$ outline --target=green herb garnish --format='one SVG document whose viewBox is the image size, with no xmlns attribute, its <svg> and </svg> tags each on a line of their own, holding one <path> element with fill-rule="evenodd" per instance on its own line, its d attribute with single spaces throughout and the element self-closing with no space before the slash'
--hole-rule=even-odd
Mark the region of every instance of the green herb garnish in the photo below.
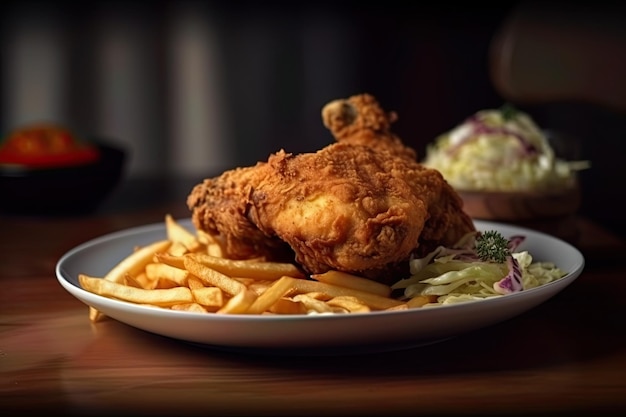
<svg viewBox="0 0 626 417">
<path fill-rule="evenodd" d="M 509 103 L 505 103 L 500 109 L 501 114 L 504 121 L 508 121 L 513 119 L 517 116 L 518 111 L 515 106 Z"/>
<path fill-rule="evenodd" d="M 498 231 L 485 231 L 478 235 L 476 239 L 476 251 L 481 260 L 488 262 L 491 261 L 500 263 L 505 262 L 506 258 L 511 255 L 511 253 L 508 247 L 508 240 L 502 236 Z"/>
</svg>

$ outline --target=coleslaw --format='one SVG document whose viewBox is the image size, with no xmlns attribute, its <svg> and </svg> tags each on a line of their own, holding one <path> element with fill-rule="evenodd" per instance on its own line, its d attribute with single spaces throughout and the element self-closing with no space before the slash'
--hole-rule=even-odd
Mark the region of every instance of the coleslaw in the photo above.
<svg viewBox="0 0 626 417">
<path fill-rule="evenodd" d="M 436 138 L 434 142 L 427 147 L 424 165 L 439 170 L 449 183 L 457 189 L 468 191 L 529 191 L 571 187 L 575 185 L 576 172 L 589 167 L 589 161 L 567 161 L 557 158 L 545 135 L 529 115 L 510 106 L 506 106 L 501 109 L 491 109 L 479 111 L 452 130 Z"/>
<path fill-rule="evenodd" d="M 466 302 L 501 296 L 541 286 L 564 277 L 566 273 L 551 262 L 536 262 L 527 250 L 518 250 L 525 237 L 520 235 L 504 238 L 498 232 L 490 231 L 468 233 L 456 244 L 451 247 L 440 246 L 422 258 L 411 258 L 410 263 L 410 277 L 397 282 L 392 286 L 392 290 L 403 290 L 403 298 L 408 300 L 418 296 L 426 296 L 433 300 L 424 307 Z"/>
</svg>

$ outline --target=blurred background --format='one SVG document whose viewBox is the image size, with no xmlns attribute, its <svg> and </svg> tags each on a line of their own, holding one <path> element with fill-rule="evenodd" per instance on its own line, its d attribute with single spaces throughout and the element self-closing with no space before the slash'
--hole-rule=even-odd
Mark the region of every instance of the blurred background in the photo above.
<svg viewBox="0 0 626 417">
<path fill-rule="evenodd" d="M 592 161 L 592 168 L 581 173 L 583 192 L 582 213 L 624 236 L 626 228 L 620 196 L 626 176 L 626 24 L 626 8 L 615 2 L 566 3 L 550 2 L 550 6 L 525 1 L 459 5 L 443 1 L 419 4 L 390 0 L 383 2 L 333 1 L 270 2 L 216 1 L 129 1 L 39 2 L 25 0 L 3 2 L 1 32 L 1 100 L 0 127 L 3 134 L 23 124 L 52 120 L 85 135 L 104 138 L 128 150 L 125 184 L 135 184 L 154 177 L 183 181 L 173 193 L 183 199 L 195 182 L 239 165 L 251 165 L 281 148 L 291 152 L 315 151 L 334 140 L 321 123 L 320 108 L 330 100 L 365 92 L 375 95 L 386 109 L 398 111 L 397 134 L 423 154 L 427 144 L 480 109 L 501 107 L 507 101 L 528 112 L 541 127 L 561 133 L 563 155 Z M 521 36 L 518 49 L 498 43 L 512 31 Z M 144 192 L 147 202 L 163 189 L 147 190 L 137 184 L 126 193 Z"/>
</svg>

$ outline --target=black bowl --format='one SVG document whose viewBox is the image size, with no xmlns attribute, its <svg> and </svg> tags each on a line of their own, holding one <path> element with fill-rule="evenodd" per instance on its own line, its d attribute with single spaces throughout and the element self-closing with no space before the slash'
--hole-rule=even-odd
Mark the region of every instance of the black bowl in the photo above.
<svg viewBox="0 0 626 417">
<path fill-rule="evenodd" d="M 98 206 L 110 193 L 119 182 L 123 173 L 126 156 L 124 149 L 94 139 L 93 143 L 98 147 L 100 154 L 98 160 L 92 163 L 81 165 L 40 169 L 0 166 L 0 212 L 15 214 L 58 215 L 65 215 L 84 214 L 94 211 Z"/>
</svg>

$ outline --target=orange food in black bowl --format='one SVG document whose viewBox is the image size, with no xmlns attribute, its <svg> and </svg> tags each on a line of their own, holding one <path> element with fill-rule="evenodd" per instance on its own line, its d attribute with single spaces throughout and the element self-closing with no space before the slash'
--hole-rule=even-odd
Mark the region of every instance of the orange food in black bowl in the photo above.
<svg viewBox="0 0 626 417">
<path fill-rule="evenodd" d="M 33 168 L 58 167 L 91 163 L 97 160 L 99 156 L 98 148 L 92 144 L 84 142 L 75 137 L 69 130 L 53 125 L 40 125 L 17 130 L 10 134 L 0 145 L 0 164 L 11 164 L 25 166 Z"/>
<path fill-rule="evenodd" d="M 93 211 L 108 195 L 120 180 L 125 160 L 125 153 L 122 149 L 95 138 L 86 139 L 80 138 L 67 129 L 56 125 L 33 125 L 17 129 L 5 137 L 0 144 L 0 194 L 2 198 L 0 205 L 0 211 L 7 213 L 30 214 L 77 214 Z"/>
</svg>

